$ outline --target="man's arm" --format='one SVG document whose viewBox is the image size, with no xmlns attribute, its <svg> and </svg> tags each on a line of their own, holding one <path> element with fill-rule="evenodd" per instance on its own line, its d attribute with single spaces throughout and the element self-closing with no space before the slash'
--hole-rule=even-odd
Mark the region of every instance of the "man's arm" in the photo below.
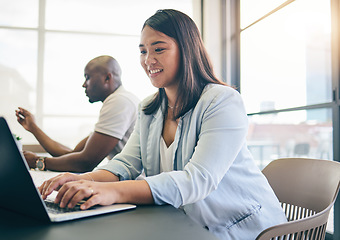
<svg viewBox="0 0 340 240">
<path fill-rule="evenodd" d="M 32 114 L 27 110 L 19 107 L 16 111 L 17 120 L 25 129 L 33 134 L 40 144 L 47 152 L 53 156 L 59 156 L 72 152 L 72 149 L 69 148 L 57 142 L 52 139 L 40 129 L 36 123 L 34 115 Z M 80 142 L 80 143 L 84 144 L 84 140 Z"/>
<path fill-rule="evenodd" d="M 62 156 L 49 158 L 45 158 L 45 165 L 48 170 L 62 171 L 81 172 L 91 171 L 109 154 L 119 141 L 117 138 L 96 132 L 94 132 L 88 139 L 86 143 L 84 148 L 79 152 L 73 152 Z"/>
<path fill-rule="evenodd" d="M 96 132 L 94 132 L 88 139 L 83 149 L 79 152 L 73 152 L 57 157 L 49 157 L 45 158 L 45 168 L 49 170 L 59 171 L 82 172 L 91 171 L 109 154 L 119 141 L 117 138 Z M 34 154 L 25 154 L 26 161 L 27 161 L 30 167 L 35 168 L 38 157 Z"/>
<path fill-rule="evenodd" d="M 88 140 L 89 136 L 83 139 L 83 140 L 79 142 L 72 152 L 78 152 L 82 151 L 85 147 L 86 143 Z"/>
</svg>

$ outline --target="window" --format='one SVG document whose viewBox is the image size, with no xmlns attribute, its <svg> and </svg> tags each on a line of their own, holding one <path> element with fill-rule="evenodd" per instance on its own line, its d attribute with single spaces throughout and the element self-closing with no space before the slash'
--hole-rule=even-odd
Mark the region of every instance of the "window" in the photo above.
<svg viewBox="0 0 340 240">
<path fill-rule="evenodd" d="M 308 1 L 304 0 L 295 1 L 241 32 L 241 91 L 247 107 L 248 112 L 256 112 L 317 104 L 332 101 L 331 60 L 331 31 L 330 2 L 319 0 Z M 244 12 L 241 12 L 241 23 L 242 17 L 253 10 L 244 7 Z M 251 1 L 243 0 L 244 5 Z"/>
<path fill-rule="evenodd" d="M 6 117 L 13 132 L 22 137 L 23 144 L 37 143 L 34 137 L 20 126 L 16 121 L 14 113 L 15 109 L 20 106 L 28 109 L 34 114 L 39 125 L 48 135 L 66 145 L 72 147 L 91 132 L 99 114 L 101 103 L 90 104 L 82 87 L 84 81 L 83 70 L 88 61 L 99 55 L 110 55 L 117 59 L 123 70 L 122 80 L 125 88 L 133 92 L 142 99 L 156 91 L 141 67 L 139 63 L 139 35 L 144 21 L 159 9 L 166 8 L 173 8 L 183 11 L 193 18 L 194 5 L 192 0 L 176 0 L 172 1 L 160 0 L 128 0 L 124 1 L 114 0 L 0 0 L 0 73 L 2 86 L 0 90 L 0 98 L 4 104 L 0 104 L 0 114 Z"/>
<path fill-rule="evenodd" d="M 338 1 L 312 0 L 261 0 L 257 1 L 247 0 L 225 0 L 224 3 L 226 24 L 228 28 L 225 35 L 227 53 L 224 60 L 230 68 L 226 70 L 225 79 L 239 90 L 244 100 L 250 123 L 248 138 L 249 148 L 261 169 L 274 159 L 282 157 L 291 157 L 295 156 L 335 160 L 339 161 L 338 141 L 340 133 L 339 128 L 339 66 L 339 25 L 340 7 Z M 335 203 L 334 214 L 332 212 L 327 228 L 329 239 L 338 239 L 340 232 L 338 221 L 340 215 L 339 210 L 339 203 Z"/>
<path fill-rule="evenodd" d="M 266 145 L 278 145 L 278 153 L 270 156 L 264 155 L 259 155 L 259 152 L 253 152 L 254 156 L 261 161 L 267 161 L 279 157 L 302 156 L 297 149 L 304 144 L 306 148 L 303 155 L 307 157 L 333 159 L 332 150 L 332 145 L 328 144 L 327 155 L 323 146 L 327 143 L 332 143 L 332 113 L 331 109 L 332 97 L 331 58 L 331 31 L 330 2 L 322 0 L 299 0 L 292 3 L 268 16 L 250 27 L 245 29 L 241 33 L 241 91 L 248 113 L 254 113 L 251 118 L 251 130 L 259 132 L 258 128 L 266 128 L 267 136 L 255 134 L 249 134 L 249 143 L 251 150 L 259 148 L 261 141 Z M 261 114 L 265 112 L 299 107 L 306 108 L 313 105 L 313 110 L 295 110 L 270 114 Z M 242 16 L 247 16 L 253 10 L 243 6 L 241 14 L 241 22 L 243 22 Z M 246 6 L 249 1 L 244 0 L 240 2 Z M 298 152 L 292 152 L 287 148 L 293 148 Z M 254 143 L 258 147 L 251 147 Z M 317 105 L 326 103 L 326 105 L 320 106 Z"/>
<path fill-rule="evenodd" d="M 275 113 L 271 114 L 256 114 L 249 116 L 250 124 L 248 136 L 248 146 L 254 157 L 261 169 L 267 165 L 271 160 L 284 157 L 302 157 L 326 159 L 333 159 L 333 141 L 332 137 L 333 133 L 332 120 L 332 112 L 330 108 L 320 108 L 322 109 L 301 110 Z"/>
</svg>

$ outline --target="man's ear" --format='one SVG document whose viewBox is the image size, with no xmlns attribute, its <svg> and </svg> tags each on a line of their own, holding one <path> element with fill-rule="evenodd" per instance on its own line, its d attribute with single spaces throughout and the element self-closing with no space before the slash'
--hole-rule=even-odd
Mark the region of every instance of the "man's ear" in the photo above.
<svg viewBox="0 0 340 240">
<path fill-rule="evenodd" d="M 106 81 L 108 81 L 113 78 L 113 77 L 112 73 L 107 73 L 105 80 Z"/>
</svg>

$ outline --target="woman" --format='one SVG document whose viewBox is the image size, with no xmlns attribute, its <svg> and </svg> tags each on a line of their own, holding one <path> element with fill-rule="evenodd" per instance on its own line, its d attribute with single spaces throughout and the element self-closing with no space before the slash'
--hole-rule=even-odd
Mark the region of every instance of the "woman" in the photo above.
<svg viewBox="0 0 340 240">
<path fill-rule="evenodd" d="M 187 215 L 222 239 L 254 239 L 264 228 L 287 221 L 275 195 L 253 160 L 246 146 L 246 138 L 248 125 L 246 113 L 240 96 L 238 92 L 222 83 L 215 77 L 197 27 L 188 16 L 175 10 L 160 10 L 146 21 L 142 30 L 140 44 L 141 64 L 153 85 L 159 89 L 158 93 L 142 101 L 135 129 L 122 152 L 116 156 L 105 166 L 93 172 L 80 175 L 66 173 L 46 181 L 39 189 L 45 199 L 54 189 L 60 189 L 55 201 L 62 207 L 71 207 L 84 198 L 89 198 L 81 207 L 85 209 L 97 204 L 106 205 L 115 203 L 156 204 L 170 204 L 177 208 L 181 208 Z M 135 180 L 141 173 L 143 169 L 146 177 L 142 180 Z"/>
</svg>

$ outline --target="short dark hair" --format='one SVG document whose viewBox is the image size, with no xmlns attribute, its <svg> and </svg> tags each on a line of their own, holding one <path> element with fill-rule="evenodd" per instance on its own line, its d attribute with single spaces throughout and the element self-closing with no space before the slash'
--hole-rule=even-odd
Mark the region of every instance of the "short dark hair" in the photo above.
<svg viewBox="0 0 340 240">
<path fill-rule="evenodd" d="M 225 84 L 216 78 L 214 73 L 213 68 L 197 27 L 193 20 L 185 14 L 179 11 L 171 9 L 162 9 L 164 10 L 159 10 L 152 16 L 145 21 L 142 30 L 146 25 L 157 31 L 161 32 L 175 40 L 178 45 L 180 53 L 180 64 L 178 76 L 180 77 L 178 92 L 178 97 L 175 104 L 177 112 L 174 111 L 174 118 L 176 119 L 182 116 L 196 105 L 205 86 L 210 83 Z M 161 105 L 164 98 L 167 105 L 167 100 L 164 88 L 160 88 L 151 102 L 143 108 L 144 114 L 154 114 Z"/>
</svg>

